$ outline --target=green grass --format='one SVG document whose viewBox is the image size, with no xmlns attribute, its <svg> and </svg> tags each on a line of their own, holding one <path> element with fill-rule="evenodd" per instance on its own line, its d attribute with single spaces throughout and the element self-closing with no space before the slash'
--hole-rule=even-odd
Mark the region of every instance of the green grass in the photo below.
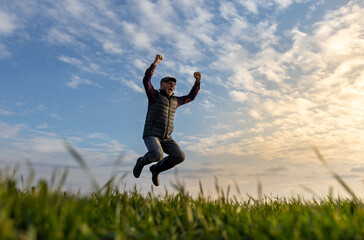
<svg viewBox="0 0 364 240">
<path fill-rule="evenodd" d="M 229 199 L 221 195 L 218 199 L 213 199 L 200 195 L 194 198 L 181 186 L 175 194 L 167 193 L 163 196 L 156 196 L 153 192 L 143 196 L 139 191 L 120 192 L 108 185 L 104 191 L 83 196 L 66 192 L 50 189 L 45 181 L 41 181 L 37 186 L 22 190 L 16 187 L 16 182 L 11 178 L 2 178 L 0 184 L 0 239 L 7 239 L 364 239 L 364 209 L 362 203 L 357 200 L 328 198 L 309 202 L 299 198 L 288 198 L 274 199 L 266 197 L 259 200 L 251 198 L 240 202 L 235 196 Z"/>
<path fill-rule="evenodd" d="M 250 197 L 244 200 L 236 196 L 229 197 L 229 187 L 225 192 L 217 185 L 218 199 L 204 196 L 202 187 L 199 195 L 193 198 L 177 180 L 175 186 L 176 192 L 157 195 L 152 192 L 143 195 L 135 189 L 131 191 L 120 191 L 113 185 L 115 174 L 104 187 L 100 188 L 95 184 L 95 190 L 87 195 L 75 194 L 61 190 L 67 176 L 66 169 L 58 182 L 58 186 L 54 186 L 56 181 L 53 174 L 50 184 L 45 181 L 41 181 L 33 187 L 34 170 L 30 167 L 28 180 L 24 181 L 22 176 L 18 182 L 16 175 L 16 167 L 11 175 L 9 169 L 2 170 L 0 176 L 0 239 L 184 239 L 327 239 L 364 239 L 364 207 L 362 201 L 351 192 L 352 198 L 335 198 L 329 197 L 307 201 L 300 197 L 282 198 L 275 198 L 264 196 L 257 199 Z M 71 153 L 85 170 L 89 171 L 84 161 L 72 148 Z M 93 175 L 88 172 L 92 184 Z"/>
</svg>

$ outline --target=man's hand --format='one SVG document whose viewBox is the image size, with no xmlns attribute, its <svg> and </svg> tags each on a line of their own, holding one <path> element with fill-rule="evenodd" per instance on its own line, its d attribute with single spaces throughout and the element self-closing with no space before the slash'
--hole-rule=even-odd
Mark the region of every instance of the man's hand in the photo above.
<svg viewBox="0 0 364 240">
<path fill-rule="evenodd" d="M 155 65 L 162 61 L 163 57 L 162 56 L 158 54 L 158 56 L 157 54 L 153 63 Z"/>
<path fill-rule="evenodd" d="M 194 72 L 194 76 L 196 80 L 196 81 L 200 82 L 201 80 L 201 73 L 199 72 Z"/>
</svg>

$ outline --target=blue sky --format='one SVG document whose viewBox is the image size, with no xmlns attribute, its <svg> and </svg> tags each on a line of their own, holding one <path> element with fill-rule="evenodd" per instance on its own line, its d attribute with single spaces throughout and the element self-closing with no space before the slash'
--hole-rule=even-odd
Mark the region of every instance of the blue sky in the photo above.
<svg viewBox="0 0 364 240">
<path fill-rule="evenodd" d="M 185 0 L 181 1 L 86 1 L 78 0 L 56 1 L 15 1 L 0 1 L 0 164 L 2 168 L 20 163 L 22 173 L 26 175 L 25 159 L 30 159 L 36 169 L 38 178 L 50 179 L 53 169 L 70 168 L 67 188 L 86 189 L 90 187 L 85 175 L 63 146 L 64 139 L 72 144 L 84 157 L 100 184 L 107 180 L 120 153 L 124 154 L 123 162 L 117 169 L 121 174 L 128 172 L 125 182 L 127 189 L 135 185 L 144 191 L 149 191 L 151 183 L 150 174 L 146 169 L 139 180 L 133 179 L 131 172 L 135 159 L 146 151 L 142 138 L 142 133 L 147 106 L 147 101 L 142 84 L 144 73 L 158 53 L 165 57 L 157 67 L 152 81 L 157 88 L 161 78 L 168 75 L 177 77 L 176 95 L 188 94 L 194 82 L 193 72 L 198 71 L 202 73 L 201 89 L 195 101 L 178 109 L 173 136 L 186 153 L 187 159 L 178 169 L 179 176 L 191 192 L 197 192 L 199 178 L 207 191 L 214 192 L 214 176 L 224 186 L 238 184 L 243 191 L 255 195 L 258 176 L 263 185 L 264 194 L 307 194 L 300 185 L 309 187 L 320 195 L 327 195 L 329 187 L 333 186 L 335 193 L 344 193 L 324 167 L 320 165 L 311 148 L 315 143 L 329 163 L 359 195 L 363 195 L 364 91 L 364 5 L 362 1 L 294 0 L 200 1 Z M 169 189 L 174 177 L 174 170 L 161 175 L 161 183 Z"/>
</svg>

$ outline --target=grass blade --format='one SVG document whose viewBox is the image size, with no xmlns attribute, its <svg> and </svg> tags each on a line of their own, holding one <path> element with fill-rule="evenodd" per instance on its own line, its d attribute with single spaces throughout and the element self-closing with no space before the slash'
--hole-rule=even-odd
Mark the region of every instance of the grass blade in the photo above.
<svg viewBox="0 0 364 240">
<path fill-rule="evenodd" d="M 261 181 L 259 176 L 256 177 L 257 183 L 257 194 L 258 200 L 262 200 L 263 196 L 262 182 Z"/>
<path fill-rule="evenodd" d="M 35 178 L 35 171 L 31 162 L 29 159 L 26 159 L 26 165 L 28 166 L 29 174 L 28 178 L 26 182 L 27 182 L 27 189 L 29 190 L 31 186 L 32 185 Z"/>
<path fill-rule="evenodd" d="M 70 153 L 79 165 L 81 166 L 85 173 L 88 177 L 94 190 L 98 192 L 100 188 L 95 178 L 92 174 L 89 168 L 84 160 L 78 153 L 69 143 L 65 141 L 64 144 L 69 153 Z"/>
<path fill-rule="evenodd" d="M 68 168 L 66 168 L 63 173 L 60 181 L 57 188 L 57 192 L 61 192 L 62 189 L 66 181 L 68 174 Z"/>
<path fill-rule="evenodd" d="M 338 174 L 331 168 L 320 152 L 316 146 L 311 147 L 320 161 L 330 172 L 333 176 L 339 183 L 352 197 L 354 199 L 357 201 L 358 201 L 358 199 L 352 190 Z"/>
<path fill-rule="evenodd" d="M 204 195 L 204 193 L 202 185 L 201 180 L 199 180 L 199 185 L 200 193 L 199 193 L 202 198 Z"/>
</svg>

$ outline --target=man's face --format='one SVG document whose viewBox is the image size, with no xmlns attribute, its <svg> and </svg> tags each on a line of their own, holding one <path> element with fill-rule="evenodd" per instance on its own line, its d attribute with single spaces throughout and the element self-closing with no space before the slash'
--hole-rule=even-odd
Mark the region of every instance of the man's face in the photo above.
<svg viewBox="0 0 364 240">
<path fill-rule="evenodd" d="M 171 96 L 173 93 L 175 89 L 176 83 L 173 81 L 169 81 L 165 82 L 162 82 L 160 87 L 160 89 L 165 91 L 167 95 L 167 96 Z"/>
</svg>

